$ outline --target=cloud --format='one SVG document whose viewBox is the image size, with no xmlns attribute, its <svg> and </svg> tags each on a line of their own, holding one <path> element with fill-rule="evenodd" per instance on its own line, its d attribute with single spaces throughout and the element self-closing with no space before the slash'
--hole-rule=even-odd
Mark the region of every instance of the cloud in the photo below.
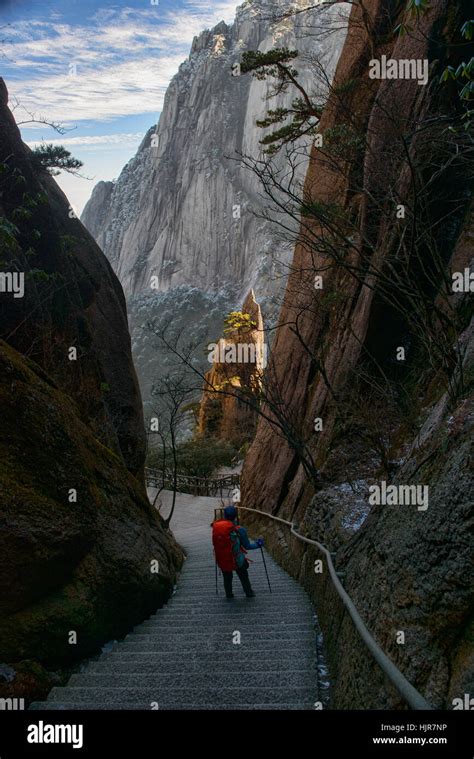
<svg viewBox="0 0 474 759">
<path fill-rule="evenodd" d="M 97 135 L 70 137 L 65 137 L 36 141 L 30 141 L 26 143 L 31 149 L 44 143 L 51 144 L 56 144 L 68 147 L 81 147 L 108 146 L 124 148 L 124 147 L 135 146 L 139 144 L 143 138 L 143 131 L 136 133 L 119 133 L 104 135 Z"/>
<path fill-rule="evenodd" d="M 100 10 L 80 25 L 72 25 L 51 17 L 47 20 L 34 18 L 11 24 L 3 47 L 5 76 L 11 94 L 28 110 L 64 124 L 72 124 L 87 120 L 105 122 L 119 117 L 148 113 L 157 114 L 161 111 L 165 92 L 170 80 L 188 54 L 193 37 L 221 20 L 232 21 L 237 2 L 226 0 L 211 3 L 204 0 L 185 0 L 184 6 L 172 12 L 162 11 L 159 5 L 146 8 L 109 8 Z"/>
</svg>

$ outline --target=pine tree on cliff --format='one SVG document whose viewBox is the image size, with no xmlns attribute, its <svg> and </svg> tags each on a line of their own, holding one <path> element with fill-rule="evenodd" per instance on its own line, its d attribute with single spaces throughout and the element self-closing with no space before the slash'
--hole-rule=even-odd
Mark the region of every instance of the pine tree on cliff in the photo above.
<svg viewBox="0 0 474 759">
<path fill-rule="evenodd" d="M 50 144 L 43 144 L 32 150 L 32 161 L 37 170 L 42 170 L 47 171 L 50 175 L 55 176 L 62 171 L 75 175 L 79 175 L 78 170 L 83 166 L 83 162 L 78 159 L 74 158 L 68 150 L 62 146 Z"/>
<path fill-rule="evenodd" d="M 298 56 L 298 51 L 285 48 L 275 48 L 265 54 L 259 51 L 248 51 L 243 54 L 240 72 L 245 74 L 251 72 L 256 79 L 265 80 L 270 77 L 276 80 L 273 91 L 270 97 L 286 92 L 289 86 L 293 85 L 299 92 L 299 96 L 293 99 L 290 107 L 279 107 L 275 109 L 269 109 L 265 118 L 256 122 L 257 126 L 264 128 L 281 124 L 279 128 L 267 135 L 259 142 L 266 147 L 264 152 L 271 155 L 277 152 L 283 145 L 294 142 L 303 135 L 315 134 L 322 113 L 323 107 L 315 103 L 298 81 L 298 71 L 291 65 L 291 61 Z"/>
</svg>

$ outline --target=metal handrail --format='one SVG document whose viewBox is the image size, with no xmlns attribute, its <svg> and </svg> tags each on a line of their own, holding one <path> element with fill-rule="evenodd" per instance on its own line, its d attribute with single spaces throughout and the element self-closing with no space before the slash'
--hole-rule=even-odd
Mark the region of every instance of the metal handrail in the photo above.
<svg viewBox="0 0 474 759">
<path fill-rule="evenodd" d="M 238 509 L 256 513 L 283 524 L 290 528 L 290 532 L 301 541 L 315 546 L 325 555 L 329 570 L 330 576 L 334 586 L 363 641 L 377 663 L 399 693 L 413 710 L 433 710 L 434 708 L 407 679 L 380 647 L 364 623 L 355 605 L 340 581 L 332 561 L 331 553 L 324 545 L 315 540 L 306 537 L 298 533 L 291 522 L 258 509 L 244 507 L 239 504 Z M 217 480 L 195 477 L 191 478 L 220 484 L 224 481 L 233 480 L 232 484 L 239 480 L 239 475 L 233 474 Z M 162 470 L 147 469 L 147 472 L 162 473 Z"/>
<path fill-rule="evenodd" d="M 380 647 L 367 628 L 350 597 L 340 582 L 333 564 L 331 555 L 328 549 L 318 541 L 305 537 L 296 531 L 293 523 L 263 511 L 239 505 L 239 510 L 244 510 L 256 513 L 284 524 L 289 527 L 292 534 L 298 539 L 304 542 L 315 546 L 325 555 L 331 579 L 336 590 L 354 623 L 357 630 L 372 655 L 382 670 L 400 694 L 411 707 L 416 710 L 430 710 L 435 709 L 407 679 Z"/>
</svg>

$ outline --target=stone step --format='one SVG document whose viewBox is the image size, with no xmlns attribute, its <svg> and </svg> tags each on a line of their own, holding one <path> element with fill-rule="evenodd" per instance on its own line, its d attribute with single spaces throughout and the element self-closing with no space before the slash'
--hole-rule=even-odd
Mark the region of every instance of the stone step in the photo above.
<svg viewBox="0 0 474 759">
<path fill-rule="evenodd" d="M 269 591 L 268 586 L 258 586 L 254 583 L 250 583 L 254 591 L 258 600 L 262 605 L 267 603 L 271 606 L 281 606 L 286 603 L 301 604 L 308 604 L 308 598 L 301 589 L 293 590 L 287 586 L 283 589 L 279 589 L 272 586 L 272 592 Z M 166 608 L 178 601 L 194 604 L 216 602 L 222 605 L 226 600 L 224 588 L 223 584 L 219 584 L 217 594 L 215 589 L 215 585 L 200 589 L 198 593 L 194 588 L 189 590 L 187 587 L 180 588 L 167 602 L 162 608 Z M 242 586 L 238 583 L 234 583 L 232 588 L 235 604 L 245 602 L 245 595 Z"/>
<path fill-rule="evenodd" d="M 314 623 L 310 621 L 302 621 L 294 617 L 287 620 L 279 620 L 275 619 L 263 620 L 259 617 L 254 620 L 241 615 L 240 617 L 230 616 L 226 619 L 212 620 L 212 634 L 226 632 L 237 624 L 241 630 L 253 629 L 258 632 L 264 630 L 278 632 L 306 630 L 314 630 Z M 163 618 L 145 622 L 135 628 L 130 635 L 157 634 L 162 630 L 171 635 L 190 633 L 194 630 L 198 635 L 198 628 L 203 627 L 205 631 L 209 631 L 209 617 L 202 617 L 196 620 L 191 619 L 181 620 L 171 616 L 167 619 Z"/>
<path fill-rule="evenodd" d="M 237 623 L 243 626 L 265 626 L 279 629 L 283 626 L 288 626 L 298 624 L 315 627 L 316 620 L 311 613 L 301 616 L 296 614 L 279 616 L 276 612 L 271 614 L 251 614 L 232 612 L 215 614 L 210 610 L 208 613 L 182 614 L 166 613 L 148 619 L 138 625 L 134 629 L 145 626 L 151 627 L 161 625 L 166 628 L 172 626 L 181 627 L 199 627 L 206 626 L 207 629 Z"/>
<path fill-rule="evenodd" d="M 217 663 L 214 656 L 210 655 L 189 659 L 181 657 L 177 658 L 168 658 L 158 657 L 151 661 L 149 657 L 145 657 L 140 661 L 135 658 L 130 660 L 123 660 L 119 658 L 89 663 L 82 674 L 120 673 L 141 675 L 146 674 L 181 674 L 199 672 L 225 666 L 225 670 L 229 673 L 239 673 L 243 671 L 255 673 L 264 672 L 268 673 L 298 671 L 303 672 L 316 671 L 317 662 L 315 657 L 304 659 L 300 655 L 295 657 L 288 651 L 286 657 L 279 656 L 277 651 L 273 657 L 268 652 L 263 656 L 254 657 L 248 653 L 236 659 L 228 657 L 221 658 Z"/>
<path fill-rule="evenodd" d="M 197 555 L 195 551 L 194 554 L 188 553 L 188 557 L 184 562 L 181 571 L 182 575 L 189 572 L 197 573 L 203 571 L 210 571 L 215 572 L 216 565 L 213 557 L 208 554 L 202 555 Z M 250 570 L 257 569 L 260 574 L 265 574 L 265 566 L 259 554 L 247 554 L 247 560 L 250 566 Z M 283 574 L 285 570 L 266 557 L 266 568 L 268 573 Z M 217 565 L 218 572 L 223 571 Z"/>
<path fill-rule="evenodd" d="M 160 706 L 160 711 L 183 710 L 189 711 L 196 710 L 228 711 L 226 710 L 259 711 L 276 710 L 287 711 L 314 710 L 314 701 L 309 701 L 305 703 L 283 703 L 263 704 L 257 703 L 249 704 L 245 703 L 237 704 L 203 704 L 176 702 L 169 702 L 165 705 Z M 150 702 L 115 702 L 109 705 L 101 700 L 96 702 L 62 702 L 58 701 L 52 702 L 35 702 L 30 705 L 29 709 L 33 711 L 55 711 L 84 710 L 102 711 L 107 710 L 131 710 L 150 711 Z"/>
<path fill-rule="evenodd" d="M 101 655 L 99 661 L 143 661 L 193 661 L 197 660 L 212 661 L 218 664 L 222 662 L 237 661 L 245 661 L 253 659 L 271 662 L 275 660 L 297 660 L 302 657 L 316 658 L 316 652 L 314 647 L 308 648 L 304 640 L 303 644 L 293 643 L 284 646 L 258 647 L 249 649 L 246 645 L 242 651 L 241 646 L 235 645 L 225 651 L 218 650 L 182 649 L 175 651 L 156 649 L 152 651 L 146 651 L 124 650 L 121 644 L 117 644 L 116 648 L 110 652 Z"/>
<path fill-rule="evenodd" d="M 257 589 L 253 585 L 252 587 L 256 594 L 255 599 L 250 605 L 247 600 L 240 585 L 234 585 L 233 590 L 234 596 L 233 603 L 227 603 L 223 587 L 219 589 L 218 593 L 208 591 L 198 595 L 186 590 L 179 591 L 170 598 L 158 611 L 185 606 L 189 608 L 204 607 L 219 607 L 223 611 L 227 611 L 227 608 L 235 607 L 245 609 L 254 607 L 262 612 L 266 611 L 283 610 L 287 607 L 297 609 L 303 612 L 313 607 L 305 594 L 291 591 L 270 593 L 267 588 L 266 592 L 261 591 L 257 593 Z"/>
<path fill-rule="evenodd" d="M 195 580 L 204 575 L 207 577 L 211 575 L 215 577 L 215 565 L 213 564 L 202 565 L 201 567 L 197 567 L 193 562 L 192 566 L 186 562 L 181 572 L 180 577 L 191 577 Z M 256 562 L 252 562 L 248 568 L 249 574 L 261 578 L 266 579 L 266 574 L 264 566 Z M 279 568 L 277 570 L 273 565 L 267 566 L 267 571 L 270 579 L 273 577 L 281 580 L 285 578 L 285 575 L 291 582 L 291 579 L 284 570 Z M 221 570 L 218 567 L 218 577 L 222 576 Z M 234 578 L 238 577 L 234 571 Z"/>
<path fill-rule="evenodd" d="M 275 594 L 266 596 L 255 589 L 256 593 L 255 597 L 249 598 L 234 587 L 233 591 L 234 597 L 228 600 L 223 593 L 218 596 L 210 594 L 205 596 L 200 594 L 199 600 L 190 595 L 175 596 L 171 605 L 163 607 L 157 611 L 167 611 L 172 609 L 181 610 L 200 610 L 210 614 L 228 613 L 232 611 L 246 613 L 252 610 L 257 614 L 269 613 L 284 613 L 286 607 L 297 606 L 300 600 L 290 593 L 280 597 Z M 313 617 L 314 613 L 311 606 L 304 604 L 299 608 L 302 617 L 308 616 Z"/>
<path fill-rule="evenodd" d="M 293 590 L 287 585 L 278 586 L 272 585 L 272 591 L 268 590 L 268 586 L 251 581 L 251 586 L 257 597 L 264 603 L 267 598 L 271 600 L 277 600 L 283 603 L 285 599 L 292 599 L 296 600 L 305 598 L 298 590 Z M 178 591 L 173 598 L 184 598 L 197 601 L 212 598 L 218 599 L 222 601 L 226 600 L 223 583 L 218 585 L 218 592 L 216 593 L 214 584 L 198 586 L 197 584 L 193 584 L 192 590 L 187 590 L 183 592 Z M 232 590 L 236 599 L 243 599 L 245 596 L 242 586 L 238 583 L 234 582 Z"/>
<path fill-rule="evenodd" d="M 161 619 L 193 620 L 207 619 L 208 623 L 211 614 L 212 620 L 223 621 L 232 617 L 240 618 L 268 620 L 270 623 L 276 619 L 301 619 L 305 610 L 295 606 L 287 606 L 283 609 L 278 606 L 271 608 L 267 606 L 260 608 L 254 604 L 242 604 L 228 603 L 217 605 L 213 604 L 191 607 L 187 605 L 166 607 L 150 617 L 145 621 L 153 621 Z M 312 608 L 307 607 L 307 618 L 312 619 Z"/>
<path fill-rule="evenodd" d="M 121 651 L 137 651 L 149 652 L 158 651 L 166 652 L 183 650 L 192 643 L 194 649 L 197 645 L 197 651 L 213 651 L 218 649 L 230 651 L 237 646 L 232 643 L 231 636 L 227 639 L 221 637 L 216 641 L 203 641 L 202 636 L 196 636 L 192 641 L 188 638 L 183 638 L 181 645 L 176 645 L 176 641 L 171 641 L 165 638 L 159 639 L 154 638 L 143 640 L 128 640 L 120 643 Z M 259 647 L 263 647 L 272 648 L 276 646 L 285 645 L 290 648 L 296 640 L 291 637 L 287 638 L 254 636 L 247 634 L 242 637 L 240 647 L 249 651 L 254 650 Z M 302 643 L 309 647 L 314 643 L 314 637 L 306 637 L 299 636 L 295 642 Z"/>
<path fill-rule="evenodd" d="M 160 645 L 160 641 L 174 643 L 174 647 L 177 651 L 187 642 L 201 644 L 204 648 L 204 637 L 202 632 L 190 632 L 177 628 L 171 632 L 158 628 L 152 633 L 138 633 L 134 632 L 127 635 L 120 645 L 125 646 L 136 643 L 137 644 L 147 643 Z M 293 630 L 277 630 L 265 627 L 260 629 L 251 626 L 246 630 L 238 630 L 241 634 L 242 641 L 249 643 L 254 641 L 263 642 L 287 641 L 302 640 L 311 642 L 315 636 L 312 627 Z M 205 642 L 208 647 L 218 645 L 225 642 L 227 637 L 231 645 L 233 631 L 230 626 L 217 631 L 214 629 L 205 636 Z"/>
<path fill-rule="evenodd" d="M 314 620 L 301 620 L 301 615 L 286 615 L 279 618 L 277 614 L 265 615 L 248 615 L 244 613 L 227 613 L 229 614 L 212 615 L 213 629 L 224 627 L 235 624 L 245 627 L 255 626 L 256 628 L 265 627 L 279 629 L 296 625 L 314 627 Z M 171 627 L 177 627 L 181 629 L 209 627 L 210 614 L 199 614 L 177 615 L 170 613 L 147 620 L 133 629 L 138 632 L 144 632 L 148 629 L 158 628 L 167 629 Z"/>
<path fill-rule="evenodd" d="M 189 559 L 183 566 L 180 577 L 190 577 L 197 578 L 205 573 L 206 575 L 211 574 L 215 577 L 215 564 L 211 562 L 204 563 L 200 565 L 195 563 L 196 562 L 189 563 Z M 260 577 L 266 578 L 265 567 L 261 562 L 255 561 L 251 561 L 249 569 L 249 573 L 254 573 Z M 283 569 L 267 564 L 268 577 L 277 577 L 281 579 L 289 576 Z M 218 576 L 221 576 L 221 571 L 218 567 Z M 235 573 L 233 577 L 238 577 Z"/>
<path fill-rule="evenodd" d="M 207 672 L 191 672 L 170 674 L 154 673 L 149 674 L 141 673 L 84 673 L 72 675 L 66 687 L 95 688 L 113 688 L 117 687 L 133 689 L 138 687 L 151 690 L 156 689 L 165 693 L 170 689 L 179 687 L 201 689 L 212 687 L 216 688 L 229 686 L 231 684 L 233 688 L 246 688 L 251 681 L 252 687 L 260 686 L 268 688 L 279 687 L 316 687 L 314 672 L 303 670 L 295 670 L 284 672 L 263 671 L 258 673 L 254 671 L 232 672 L 225 670 L 213 671 Z"/>
<path fill-rule="evenodd" d="M 255 596 L 248 599 L 241 588 L 233 588 L 233 599 L 227 599 L 223 591 L 219 594 L 205 593 L 196 596 L 187 593 L 177 594 L 165 605 L 159 609 L 151 616 L 172 610 L 184 612 L 189 611 L 202 611 L 206 613 L 230 613 L 233 609 L 237 612 L 248 613 L 252 611 L 258 614 L 284 613 L 286 609 L 294 613 L 299 613 L 303 616 L 314 613 L 312 606 L 305 597 L 301 598 L 290 592 L 283 595 L 275 593 L 263 592 L 252 586 Z"/>
<path fill-rule="evenodd" d="M 167 634 L 180 636 L 189 634 L 202 635 L 204 630 L 210 637 L 216 637 L 222 632 L 228 631 L 234 624 L 239 625 L 239 629 L 249 630 L 254 629 L 257 633 L 266 630 L 271 634 L 282 633 L 300 629 L 309 631 L 315 629 L 314 619 L 295 621 L 295 618 L 280 623 L 275 620 L 262 620 L 257 617 L 255 621 L 243 615 L 230 616 L 225 619 L 219 620 L 214 623 L 208 619 L 206 624 L 205 619 L 198 620 L 176 618 L 171 616 L 168 619 L 145 621 L 129 635 L 157 635 L 164 630 Z"/>
<path fill-rule="evenodd" d="M 266 580 L 249 574 L 250 585 L 256 590 L 269 595 L 278 595 L 282 593 L 288 594 L 293 593 L 303 596 L 300 587 L 276 578 L 270 578 L 271 591 Z M 199 578 L 183 578 L 183 583 L 190 592 L 197 594 L 201 592 L 209 591 L 216 595 L 224 595 L 224 584 L 222 578 L 218 578 L 217 588 L 219 592 L 216 594 L 216 588 L 215 577 L 205 577 L 199 576 Z M 233 580 L 233 589 L 243 590 L 240 580 L 237 578 Z M 180 587 L 178 584 L 178 594 Z"/>
<path fill-rule="evenodd" d="M 269 591 L 268 586 L 259 586 L 252 582 L 251 585 L 256 594 L 256 597 L 264 603 L 267 599 L 280 601 L 282 604 L 287 600 L 307 600 L 306 594 L 300 589 L 293 590 L 286 585 L 279 588 L 272 585 L 272 592 Z M 198 590 L 193 585 L 193 589 L 178 590 L 176 594 L 172 596 L 173 600 L 191 600 L 195 601 L 206 600 L 213 598 L 222 602 L 226 600 L 223 586 L 221 583 L 218 587 L 218 593 L 215 592 L 215 586 L 209 586 L 203 587 Z M 234 582 L 233 591 L 236 600 L 240 600 L 245 598 L 242 587 Z"/>
<path fill-rule="evenodd" d="M 248 684 L 244 687 L 214 687 L 196 688 L 189 687 L 167 688 L 162 693 L 159 688 L 123 687 L 53 687 L 47 700 L 76 703 L 105 700 L 112 706 L 114 702 L 125 703 L 135 702 L 146 703 L 158 702 L 179 704 L 188 702 L 197 704 L 208 703 L 224 704 L 249 703 L 301 703 L 316 700 L 317 687 L 302 686 L 298 687 L 272 687 L 256 686 Z"/>
<path fill-rule="evenodd" d="M 241 611 L 245 612 L 251 609 L 258 613 L 284 612 L 286 607 L 299 605 L 300 599 L 291 593 L 283 595 L 264 593 L 253 587 L 256 595 L 251 598 L 247 598 L 241 589 L 233 588 L 233 599 L 227 599 L 223 592 L 218 595 L 214 594 L 201 594 L 197 597 L 187 593 L 175 596 L 169 606 L 165 606 L 158 610 L 181 609 L 191 610 L 200 609 L 210 613 L 227 613 L 233 609 L 237 612 Z M 307 605 L 303 598 L 303 603 L 300 607 L 301 615 L 304 616 L 312 613 L 312 607 Z"/>
</svg>

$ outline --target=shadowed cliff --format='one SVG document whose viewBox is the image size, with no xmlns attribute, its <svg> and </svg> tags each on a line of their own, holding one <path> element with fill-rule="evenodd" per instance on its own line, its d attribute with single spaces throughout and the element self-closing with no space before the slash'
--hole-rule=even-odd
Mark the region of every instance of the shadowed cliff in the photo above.
<svg viewBox="0 0 474 759">
<path fill-rule="evenodd" d="M 49 174 L 35 166 L 8 108 L 6 84 L 0 79 L 0 270 L 7 284 L 12 273 L 24 275 L 24 296 L 17 297 L 4 286 L 0 295 L 0 393 L 2 409 L 0 436 L 0 662 L 7 662 L 24 674 L 3 686 L 1 694 L 38 695 L 34 672 L 65 665 L 91 652 L 112 637 L 119 636 L 163 602 L 171 592 L 182 554 L 146 498 L 143 474 L 145 443 L 140 394 L 132 361 L 124 297 L 120 285 L 104 255 L 70 209 L 68 201 Z M 151 561 L 159 561 L 159 572 L 151 573 Z M 77 634 L 77 642 L 70 642 L 71 631 Z"/>
<path fill-rule="evenodd" d="M 352 9 L 348 36 L 335 74 L 335 84 L 319 125 L 323 137 L 340 133 L 347 138 L 332 152 L 329 138 L 322 149 L 313 148 L 305 189 L 306 218 L 295 253 L 269 367 L 290 418 L 310 451 L 318 471 L 311 482 L 294 448 L 284 444 L 270 423 L 260 420 L 255 440 L 243 466 L 242 503 L 296 521 L 304 533 L 325 543 L 336 555 L 337 569 L 345 573 L 343 582 L 377 641 L 410 680 L 438 708 L 452 708 L 452 699 L 472 690 L 472 570 L 469 547 L 472 511 L 468 440 L 472 430 L 472 334 L 468 293 L 459 296 L 445 292 L 452 273 L 469 265 L 468 241 L 472 241 L 467 166 L 457 159 L 465 139 L 443 131 L 459 117 L 460 106 L 457 88 L 439 82 L 444 66 L 459 64 L 459 31 L 468 11 L 464 3 L 432 2 L 409 35 L 394 33 L 396 25 L 405 20 L 401 3 L 370 1 Z M 315 555 L 280 530 L 272 530 L 264 520 L 260 523 L 275 554 L 316 598 L 334 684 L 331 704 L 337 708 L 401 708 L 402 703 L 367 653 L 326 576 L 317 577 L 311 569 Z M 394 484 L 428 484 L 430 491 L 429 509 L 422 511 L 415 506 L 368 505 L 369 485 L 385 480 Z M 426 88 L 413 79 L 370 79 L 368 62 L 383 55 L 399 60 L 428 60 L 430 76 Z M 395 212 L 400 205 L 411 211 L 406 227 Z M 315 292 L 313 282 L 316 271 L 324 276 L 324 290 Z M 408 239 L 417 256 L 404 258 Z M 403 296 L 396 290 L 397 278 L 403 274 Z M 413 328 L 420 304 L 419 331 Z M 344 227 L 339 239 L 331 232 Z M 396 639 L 404 631 L 405 643 Z"/>
</svg>

